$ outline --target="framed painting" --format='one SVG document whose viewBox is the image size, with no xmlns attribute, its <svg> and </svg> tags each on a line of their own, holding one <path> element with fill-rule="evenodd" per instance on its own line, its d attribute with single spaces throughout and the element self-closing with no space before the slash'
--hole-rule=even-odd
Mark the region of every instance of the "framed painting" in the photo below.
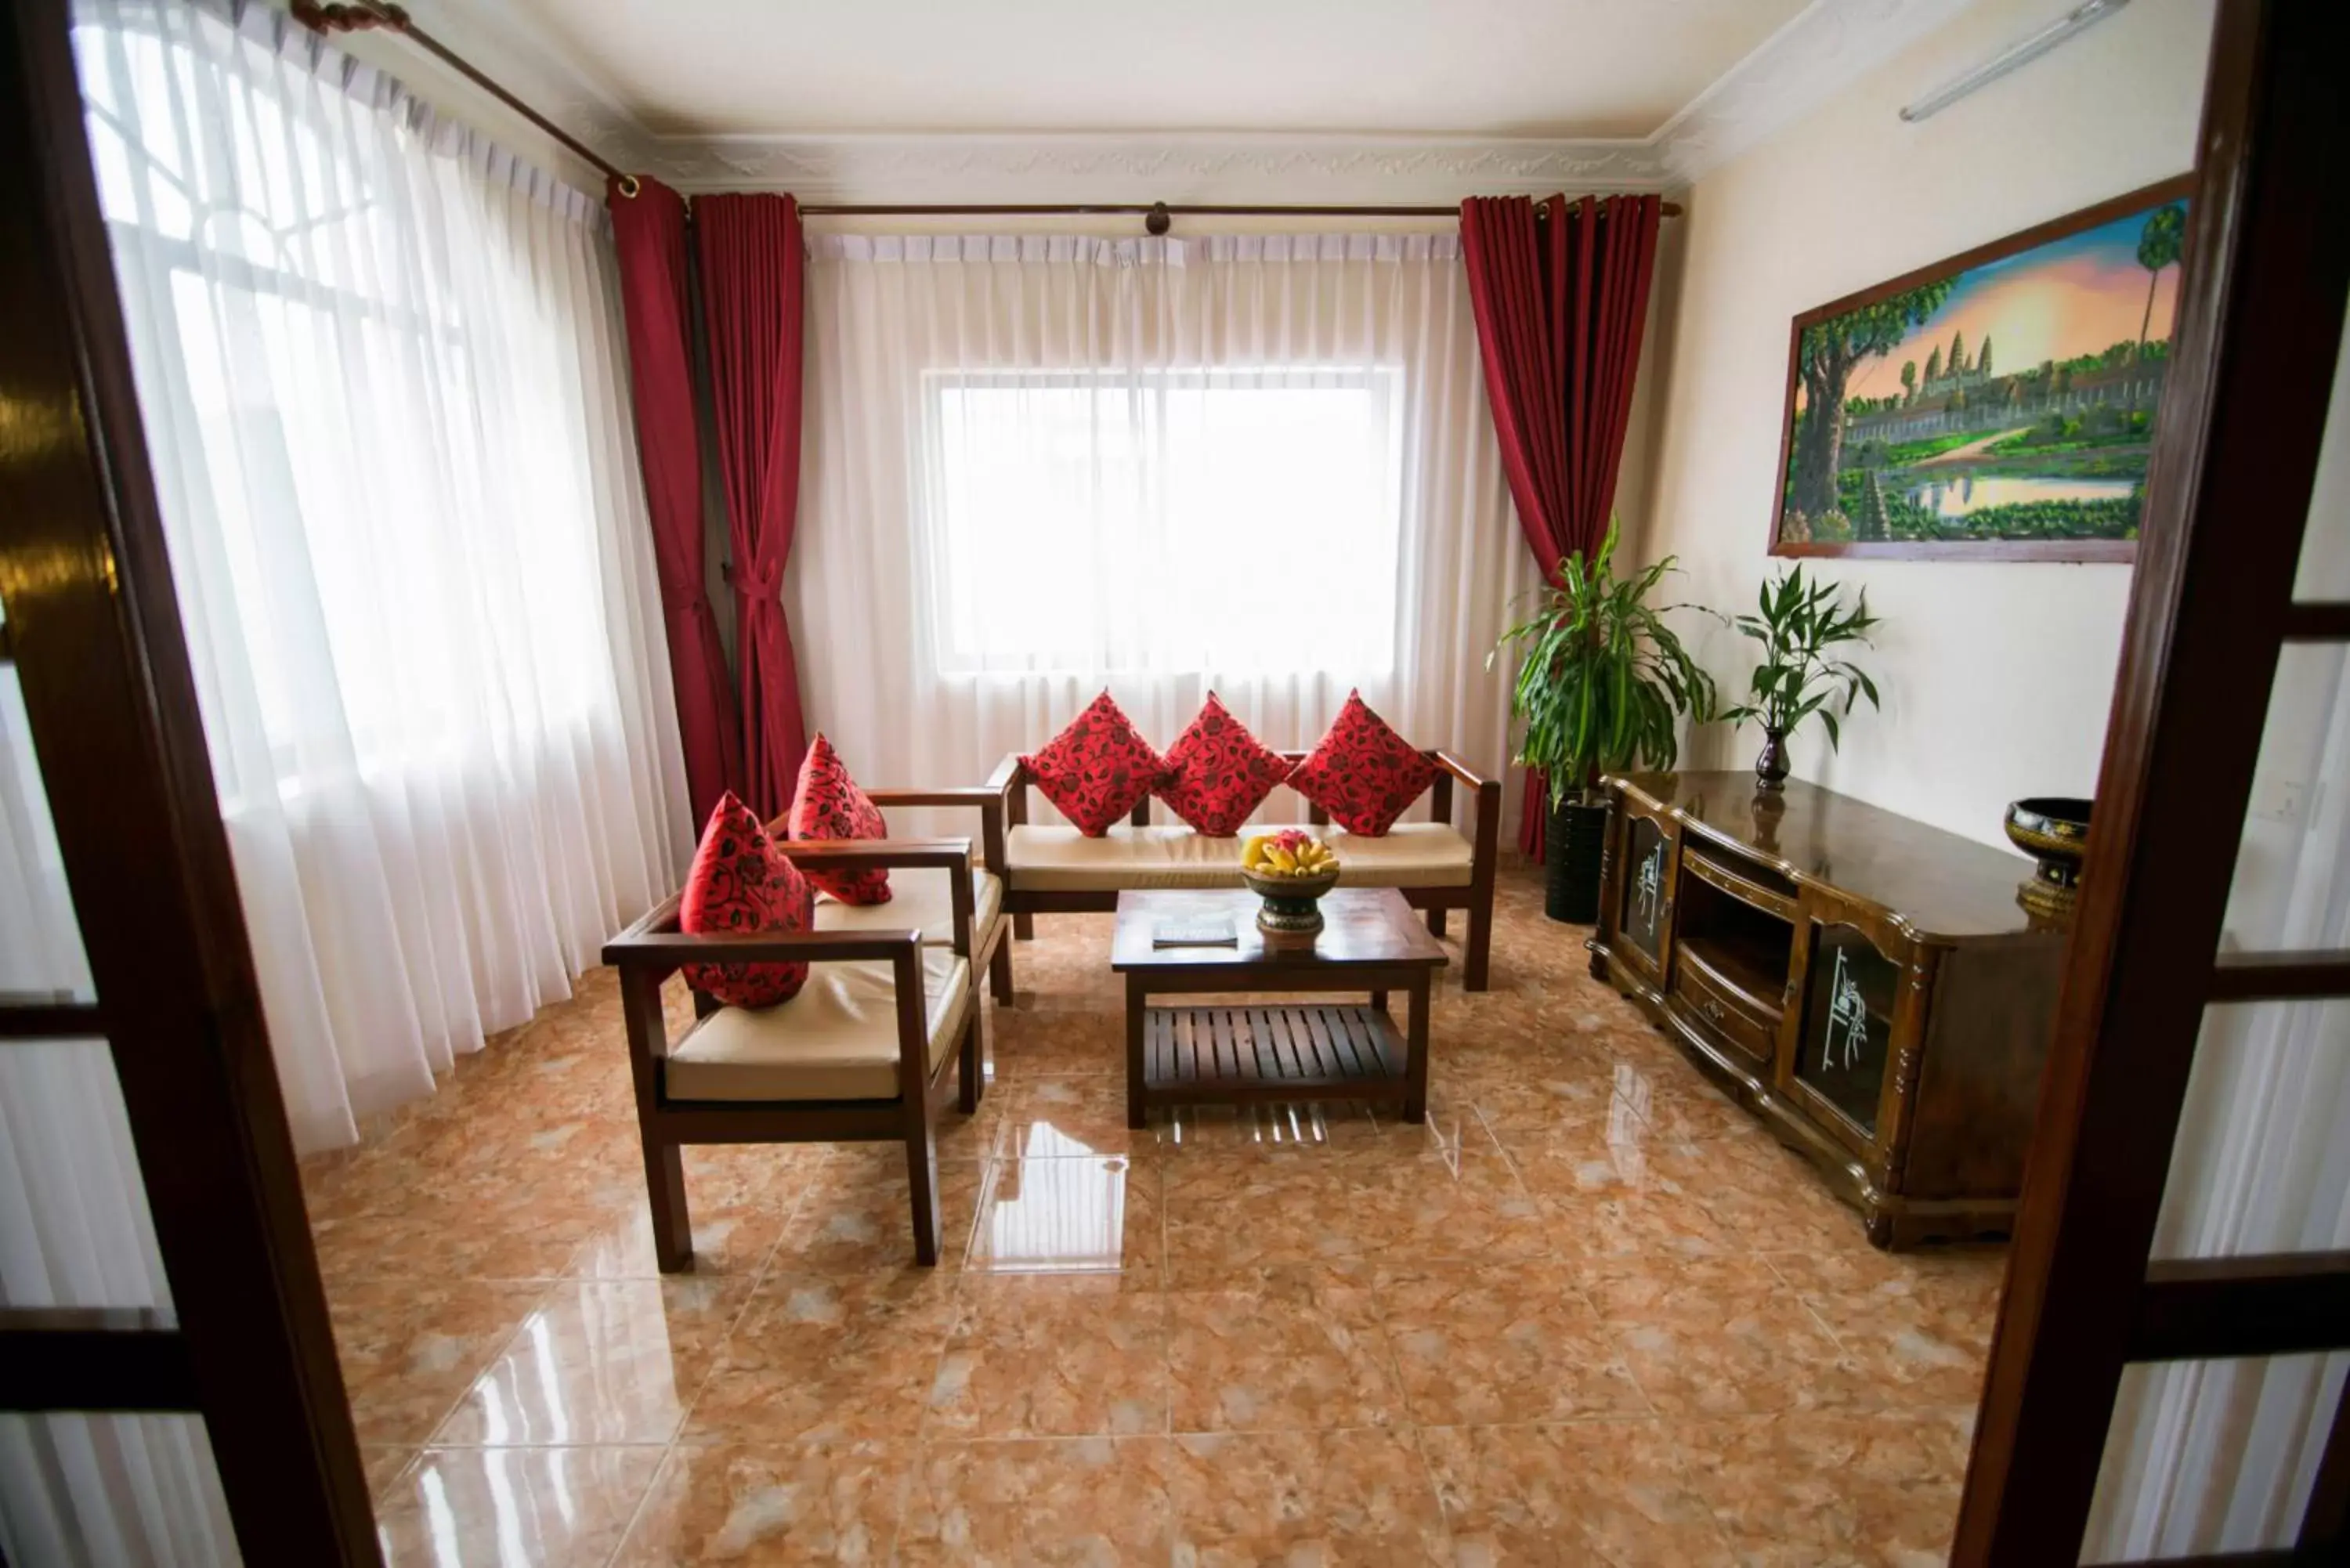
<svg viewBox="0 0 2350 1568">
<path fill-rule="evenodd" d="M 2180 176 L 2004 238 L 1802 314 L 1794 320 L 1771 553 L 1779 556 L 1908 556 L 2055 561 L 2131 561 L 2176 316 L 2191 175 Z"/>
</svg>

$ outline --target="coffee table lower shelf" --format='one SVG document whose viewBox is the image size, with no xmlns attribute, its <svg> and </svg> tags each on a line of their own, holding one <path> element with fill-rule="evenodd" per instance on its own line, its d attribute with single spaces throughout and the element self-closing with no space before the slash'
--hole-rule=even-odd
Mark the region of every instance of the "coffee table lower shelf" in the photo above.
<svg viewBox="0 0 2350 1568">
<path fill-rule="evenodd" d="M 1407 1097 L 1407 1041 L 1385 1011 L 1369 1005 L 1149 1006 L 1144 1010 L 1144 1105 L 1152 1106 L 1344 1099 L 1400 1101 Z"/>
</svg>

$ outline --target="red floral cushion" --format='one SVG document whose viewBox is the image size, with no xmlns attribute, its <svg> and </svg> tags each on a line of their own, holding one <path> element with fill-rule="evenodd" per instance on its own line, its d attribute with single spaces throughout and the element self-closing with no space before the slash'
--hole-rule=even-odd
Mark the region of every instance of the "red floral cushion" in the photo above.
<svg viewBox="0 0 2350 1568">
<path fill-rule="evenodd" d="M 754 814 L 729 791 L 713 810 L 689 870 L 680 910 L 680 929 L 688 934 L 764 931 L 804 932 L 813 927 L 813 895 L 808 882 L 770 839 Z M 683 966 L 687 984 L 729 1005 L 767 1007 L 790 1000 L 804 986 L 810 966 L 803 963 L 706 963 Z"/>
<path fill-rule="evenodd" d="M 819 732 L 809 745 L 799 776 L 788 820 L 791 838 L 829 840 L 887 838 L 889 830 L 883 814 L 851 777 L 829 740 Z M 875 867 L 855 870 L 824 869 L 812 865 L 803 872 L 815 887 L 844 903 L 878 906 L 892 897 L 886 868 Z"/>
<path fill-rule="evenodd" d="M 1038 790 L 1087 836 L 1099 837 L 1152 792 L 1165 772 L 1164 763 L 1106 691 L 1044 748 L 1022 759 Z"/>
<path fill-rule="evenodd" d="M 1354 691 L 1314 752 L 1288 776 L 1287 783 L 1350 832 L 1375 837 L 1386 834 L 1399 817 L 1434 782 L 1437 766 L 1388 726 Z"/>
<path fill-rule="evenodd" d="M 1266 747 L 1235 720 L 1211 691 L 1197 716 L 1165 754 L 1166 774 L 1155 793 L 1180 818 L 1205 836 L 1235 836 L 1250 815 L 1291 772 L 1293 764 L 1279 753 Z"/>
</svg>

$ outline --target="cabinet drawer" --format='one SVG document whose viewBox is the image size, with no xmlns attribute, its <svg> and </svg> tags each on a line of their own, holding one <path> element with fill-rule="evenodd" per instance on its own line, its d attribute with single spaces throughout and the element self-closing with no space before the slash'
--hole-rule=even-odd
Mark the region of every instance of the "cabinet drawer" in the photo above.
<svg viewBox="0 0 2350 1568">
<path fill-rule="evenodd" d="M 1762 909 L 1783 920 L 1793 922 L 1797 917 L 1797 901 L 1793 896 L 1773 889 L 1719 863 L 1703 853 L 1693 853 L 1683 858 L 1684 870 L 1746 904 Z"/>
<path fill-rule="evenodd" d="M 1690 945 L 1682 945 L 1676 954 L 1671 989 L 1675 1010 L 1703 1025 L 1711 1034 L 1760 1063 L 1768 1064 L 1774 1058 L 1777 1016 L 1762 1013 L 1729 982 L 1714 972 Z"/>
</svg>

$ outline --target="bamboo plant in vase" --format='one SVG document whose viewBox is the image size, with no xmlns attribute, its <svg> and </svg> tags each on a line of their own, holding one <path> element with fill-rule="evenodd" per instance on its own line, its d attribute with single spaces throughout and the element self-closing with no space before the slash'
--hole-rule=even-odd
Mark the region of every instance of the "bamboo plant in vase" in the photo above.
<svg viewBox="0 0 2350 1568">
<path fill-rule="evenodd" d="M 1733 624 L 1742 635 L 1763 645 L 1762 659 L 1751 678 L 1748 701 L 1720 714 L 1733 724 L 1758 719 L 1764 729 L 1765 745 L 1754 766 L 1759 790 L 1781 790 L 1789 773 L 1784 742 L 1802 722 L 1816 712 L 1834 749 L 1840 749 L 1841 717 L 1849 717 L 1857 699 L 1865 696 L 1873 708 L 1879 706 L 1877 689 L 1867 673 L 1831 650 L 1850 643 L 1868 644 L 1868 632 L 1881 622 L 1867 611 L 1865 589 L 1849 609 L 1843 605 L 1840 586 L 1805 578 L 1800 565 L 1760 589 L 1757 613 L 1736 616 Z"/>
<path fill-rule="evenodd" d="M 1487 665 L 1513 648 L 1521 658 L 1512 696 L 1512 715 L 1523 725 L 1516 762 L 1546 774 L 1550 814 L 1545 841 L 1547 912 L 1553 919 L 1579 923 L 1596 921 L 1607 810 L 1598 784 L 1602 774 L 1638 767 L 1671 768 L 1677 760 L 1681 715 L 1707 722 L 1717 705 L 1714 686 L 1661 617 L 1685 606 L 1651 604 L 1650 596 L 1678 564 L 1670 556 L 1623 577 L 1613 571 L 1619 525 L 1612 519 L 1604 540 L 1589 562 L 1571 554 L 1561 564 L 1556 583 L 1541 587 L 1533 614 L 1503 632 Z"/>
</svg>

